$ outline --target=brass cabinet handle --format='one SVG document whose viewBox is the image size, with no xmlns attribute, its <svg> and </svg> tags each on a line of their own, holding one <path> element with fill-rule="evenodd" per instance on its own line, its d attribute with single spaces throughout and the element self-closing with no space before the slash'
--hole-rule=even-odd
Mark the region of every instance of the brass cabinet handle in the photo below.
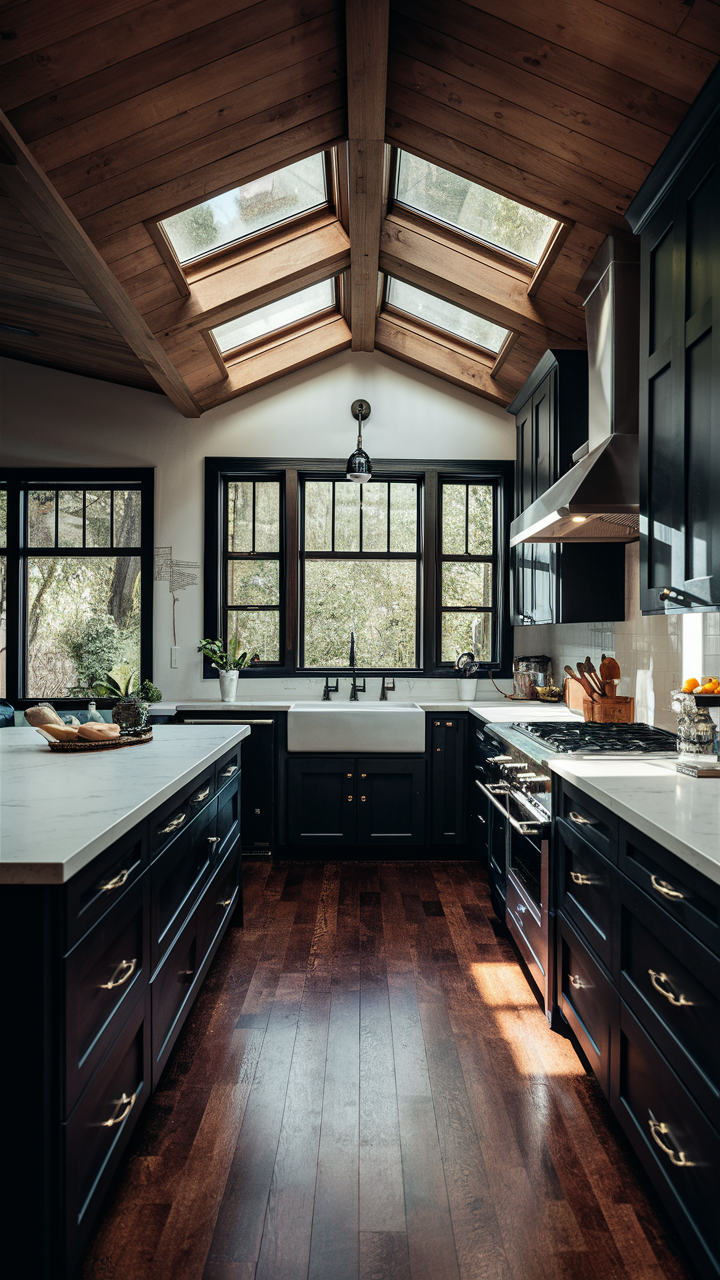
<svg viewBox="0 0 720 1280">
<path fill-rule="evenodd" d="M 222 772 L 219 776 L 226 778 L 231 777 L 236 770 L 237 772 L 237 765 L 232 765 L 227 767 L 227 769 Z"/>
<path fill-rule="evenodd" d="M 100 989 L 104 989 L 111 990 L 125 984 L 135 971 L 137 964 L 137 959 L 135 958 L 130 961 L 124 960 L 120 961 L 115 970 L 110 980 L 106 983 L 100 985 Z"/>
<path fill-rule="evenodd" d="M 124 885 L 130 874 L 130 869 L 123 869 L 117 876 L 100 886 L 101 891 L 112 891 Z"/>
<path fill-rule="evenodd" d="M 587 984 L 583 982 L 579 975 L 568 975 L 570 984 L 576 989 L 584 988 Z"/>
<path fill-rule="evenodd" d="M 678 997 L 671 991 L 666 990 L 661 984 L 669 982 L 668 976 L 664 973 L 655 971 L 650 968 L 648 972 L 653 987 L 657 992 L 665 997 L 674 1007 L 693 1007 L 694 1002 L 687 1000 L 683 994 Z"/>
<path fill-rule="evenodd" d="M 223 900 L 218 901 L 216 905 L 223 908 L 227 908 L 231 904 L 232 900 L 232 895 L 229 899 Z"/>
<path fill-rule="evenodd" d="M 571 871 L 570 875 L 573 882 L 579 885 L 594 885 L 602 882 L 598 879 L 579 872 Z"/>
<path fill-rule="evenodd" d="M 578 825 L 598 825 L 598 819 L 593 819 L 587 818 L 575 811 L 570 811 L 568 815 L 572 822 Z"/>
<path fill-rule="evenodd" d="M 364 795 L 359 798 L 361 798 L 361 802 L 365 802 L 366 801 L 366 797 Z"/>
<path fill-rule="evenodd" d="M 202 801 L 208 797 L 210 793 L 211 789 L 209 784 L 204 791 L 198 793 L 192 797 L 190 802 L 194 804 Z"/>
<path fill-rule="evenodd" d="M 255 815 L 260 815 L 261 813 L 261 809 L 259 808 L 255 808 L 254 811 Z"/>
<path fill-rule="evenodd" d="M 186 819 L 186 813 L 184 812 L 179 813 L 169 822 L 167 826 L 158 829 L 158 835 L 170 834 L 180 826 L 183 824 Z"/>
<path fill-rule="evenodd" d="M 653 874 L 651 874 L 651 885 L 659 893 L 668 898 L 677 900 L 684 899 L 685 895 L 681 892 L 675 889 L 667 882 L 659 879 Z"/>
<path fill-rule="evenodd" d="M 669 1134 L 669 1128 L 667 1124 L 656 1120 L 652 1112 L 648 1112 L 650 1117 L 648 1123 L 653 1139 L 663 1152 L 669 1156 L 671 1163 L 677 1167 L 695 1167 L 695 1162 L 688 1160 L 685 1152 L 677 1152 L 671 1147 L 662 1141 L 661 1136 Z"/>
<path fill-rule="evenodd" d="M 101 1123 L 101 1127 L 106 1127 L 110 1128 L 123 1122 L 132 1109 L 136 1100 L 137 1094 L 135 1091 L 129 1098 L 124 1092 L 117 1101 L 114 1115 L 109 1119 Z M 124 1107 L 124 1111 L 120 1112 L 120 1107 Z"/>
<path fill-rule="evenodd" d="M 207 842 L 212 845 L 216 844 L 221 842 L 221 838 L 216 836 L 207 836 Z"/>
</svg>

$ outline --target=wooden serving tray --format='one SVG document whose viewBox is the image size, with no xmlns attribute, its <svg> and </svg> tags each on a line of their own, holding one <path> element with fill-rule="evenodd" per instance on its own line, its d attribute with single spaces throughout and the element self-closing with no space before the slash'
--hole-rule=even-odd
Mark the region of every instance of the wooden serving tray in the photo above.
<svg viewBox="0 0 720 1280">
<path fill-rule="evenodd" d="M 153 737 L 152 728 L 135 737 L 120 737 L 93 742 L 85 740 L 47 743 L 51 751 L 62 753 L 72 753 L 110 750 L 128 747 L 151 741 Z"/>
</svg>

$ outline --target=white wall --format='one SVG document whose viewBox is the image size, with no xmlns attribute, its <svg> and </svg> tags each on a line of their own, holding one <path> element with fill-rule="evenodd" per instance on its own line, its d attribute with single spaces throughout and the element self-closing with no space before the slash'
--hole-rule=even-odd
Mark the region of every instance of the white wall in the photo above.
<svg viewBox="0 0 720 1280">
<path fill-rule="evenodd" d="M 379 353 L 368 354 L 345 352 L 216 408 L 195 420 L 184 419 L 166 397 L 11 360 L 0 360 L 3 394 L 2 459 L 5 465 L 90 466 L 151 466 L 156 468 L 156 545 L 172 545 L 174 558 L 203 563 L 202 512 L 203 459 L 207 456 L 273 456 L 346 458 L 355 446 L 356 425 L 349 408 L 354 399 L 367 398 L 373 408 L 363 439 L 371 458 L 513 459 L 515 424 L 503 409 Z M 189 588 L 181 595 L 176 612 L 179 652 L 179 669 L 170 670 L 171 599 L 165 583 L 155 585 L 155 678 L 166 698 L 208 696 L 208 683 L 202 682 L 197 643 L 202 634 L 202 588 Z"/>
</svg>

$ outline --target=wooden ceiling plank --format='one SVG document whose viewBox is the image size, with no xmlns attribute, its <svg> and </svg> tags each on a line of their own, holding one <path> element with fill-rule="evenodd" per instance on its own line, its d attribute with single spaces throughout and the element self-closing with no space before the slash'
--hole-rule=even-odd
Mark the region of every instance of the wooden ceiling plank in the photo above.
<svg viewBox="0 0 720 1280">
<path fill-rule="evenodd" d="M 157 340 L 70 211 L 59 196 L 7 119 L 0 112 L 0 138 L 17 163 L 4 165 L 3 183 L 25 215 L 55 251 L 64 264 L 166 393 L 185 416 L 198 416 L 201 410 Z"/>
<path fill-rule="evenodd" d="M 208 328 L 238 317 L 305 286 L 333 276 L 350 265 L 350 241 L 338 221 L 326 227 L 282 244 L 194 282 L 190 296 L 147 315 L 147 319 L 155 333 L 165 338 L 200 327 Z"/>
<path fill-rule="evenodd" d="M 93 240 L 100 240 L 146 219 L 164 217 L 177 208 L 198 202 L 220 192 L 242 184 L 317 151 L 329 148 L 345 137 L 346 114 L 344 107 L 277 134 L 263 141 L 188 174 L 183 174 L 151 191 L 143 193 L 83 220 L 85 228 Z"/>
<path fill-rule="evenodd" d="M 559 219 L 569 219 L 607 234 L 627 235 L 627 225 L 622 215 L 572 196 L 560 186 L 545 179 L 499 160 L 417 121 L 393 112 L 388 114 L 387 141 L 484 185 L 512 199 L 528 205 Z"/>
<path fill-rule="evenodd" d="M 51 92 L 38 96 L 8 112 L 19 133 L 29 142 L 82 120 L 95 113 L 120 104 L 154 87 L 168 85 L 178 77 L 240 49 L 246 49 L 280 31 L 290 29 L 309 19 L 326 13 L 334 7 L 335 0 L 264 0 L 247 11 L 195 31 Z"/>
<path fill-rule="evenodd" d="M 351 335 L 347 323 L 340 316 L 332 321 L 308 332 L 292 338 L 270 350 L 257 353 L 229 366 L 227 380 L 219 384 L 221 391 L 199 396 L 203 411 L 348 348 L 351 344 Z"/>
<path fill-rule="evenodd" d="M 469 354 L 463 354 L 437 342 L 386 313 L 381 313 L 377 319 L 375 345 L 379 350 L 504 407 L 508 404 L 512 396 L 503 392 L 490 376 L 490 369 L 486 363 L 475 359 Z"/>
<path fill-rule="evenodd" d="M 114 264 L 121 259 L 139 252 L 150 247 L 155 248 L 153 241 L 146 228 L 141 222 L 122 229 L 120 232 L 104 237 L 96 238 L 94 242 L 98 250 L 108 264 Z"/>
<path fill-rule="evenodd" d="M 669 139 L 666 133 L 546 80 L 539 86 L 537 74 L 498 58 L 489 53 L 407 18 L 391 13 L 390 26 L 390 47 L 450 75 L 536 114 L 541 122 L 547 120 L 568 129 L 572 137 L 578 134 L 603 146 L 609 138 L 620 152 L 650 164 L 655 162 Z"/>
<path fill-rule="evenodd" d="M 163 260 L 156 246 L 153 244 L 136 252 L 122 257 L 114 261 L 111 268 L 116 279 L 121 283 L 153 268 L 162 264 Z"/>
<path fill-rule="evenodd" d="M 350 291 L 350 324 L 353 350 L 373 351 L 374 342 L 377 295 L 379 240 L 383 209 L 383 180 L 389 8 L 388 0 L 346 0 L 346 18 L 348 105 L 348 165 L 349 221 L 351 248 Z"/>
<path fill-rule="evenodd" d="M 393 0 L 393 9 L 433 29 L 437 28 L 460 41 L 484 51 L 503 61 L 533 74 L 538 84 L 538 93 L 543 93 L 542 82 L 546 80 L 639 121 L 669 136 L 674 132 L 685 113 L 687 104 L 678 98 L 655 89 L 635 77 L 626 76 L 564 48 L 560 44 L 534 37 L 516 25 L 479 13 L 461 0 L 444 0 L 440 7 L 435 0 Z"/>
<path fill-rule="evenodd" d="M 237 88 L 161 123 L 154 123 L 139 132 L 49 171 L 48 176 L 65 199 L 96 184 L 105 184 L 152 161 L 162 165 L 163 159 L 182 148 L 201 142 L 214 134 L 227 131 L 231 126 L 260 117 L 263 112 L 278 110 L 301 95 L 315 92 L 332 82 L 344 79 L 344 49 L 336 47 L 247 86 Z"/>
<path fill-rule="evenodd" d="M 97 24 L 98 8 L 94 0 L 64 0 L 61 6 L 55 0 L 22 0 L 19 4 L 9 5 L 2 10 L 2 26 L 6 36 L 0 46 L 0 64 L 14 61 L 47 45 L 66 38 L 73 37 Z M 103 0 L 102 17 L 106 21 L 140 7 L 140 0 Z"/>
<path fill-rule="evenodd" d="M 334 111 L 341 112 L 344 102 L 344 85 L 334 81 L 253 115 L 244 117 L 212 134 L 180 147 L 71 195 L 58 188 L 78 219 L 82 221 L 102 211 L 141 196 L 150 197 L 152 212 L 162 211 L 162 206 L 152 199 L 152 192 L 178 179 L 186 181 L 198 170 L 208 171 L 212 163 L 231 161 L 235 155 L 278 134 L 287 132 Z M 201 189 L 197 198 L 203 199 L 205 192 Z"/>
<path fill-rule="evenodd" d="M 84 119 L 34 141 L 32 149 L 42 166 L 48 169 L 65 165 L 143 132 L 151 121 L 157 126 L 178 121 L 183 115 L 204 104 L 290 69 L 298 62 L 321 56 L 344 41 L 337 12 L 331 11 L 288 31 L 285 31 L 197 68 L 168 82 L 138 93 L 133 97 L 99 111 Z"/>
<path fill-rule="evenodd" d="M 388 114 L 390 119 L 397 113 L 427 125 L 436 132 L 470 146 L 497 161 L 523 171 L 533 177 L 551 182 L 570 197 L 609 212 L 618 221 L 636 191 L 631 185 L 598 177 L 577 165 L 480 122 L 452 107 L 393 83 L 388 83 Z"/>
<path fill-rule="evenodd" d="M 424 288 L 505 327 L 541 337 L 547 346 L 558 345 L 584 346 L 585 330 L 584 317 L 581 311 L 563 311 L 527 295 L 527 282 L 516 279 L 471 252 L 463 254 L 444 243 L 441 235 L 424 235 L 391 214 L 383 223 L 381 237 L 380 269 Z"/>
<path fill-rule="evenodd" d="M 684 38 L 720 55 L 720 6 L 716 0 L 695 0 L 690 8 L 684 3 L 685 20 L 679 32 Z"/>
<path fill-rule="evenodd" d="M 623 183 L 636 192 L 649 173 L 651 165 L 581 135 L 564 125 L 559 125 L 537 114 L 536 110 L 517 106 L 507 99 L 485 91 L 459 78 L 399 53 L 393 53 L 389 60 L 389 81 L 429 98 L 501 133 L 551 154 L 575 167 L 616 184 Z"/>
<path fill-rule="evenodd" d="M 643 80 L 663 92 L 676 97 L 689 104 L 693 101 L 715 65 L 715 59 L 702 48 L 664 32 L 633 16 L 622 12 L 596 0 L 563 0 L 561 22 L 553 5 L 538 4 L 536 0 L 513 0 L 511 12 L 514 24 L 542 40 L 550 40 L 579 55 L 630 77 L 636 77 L 641 67 Z M 466 0 L 467 4 L 483 15 L 507 18 L 507 0 Z"/>
<path fill-rule="evenodd" d="M 641 20 L 661 30 L 676 34 L 688 12 L 688 0 L 604 0 L 605 4 L 612 8 Z"/>
</svg>

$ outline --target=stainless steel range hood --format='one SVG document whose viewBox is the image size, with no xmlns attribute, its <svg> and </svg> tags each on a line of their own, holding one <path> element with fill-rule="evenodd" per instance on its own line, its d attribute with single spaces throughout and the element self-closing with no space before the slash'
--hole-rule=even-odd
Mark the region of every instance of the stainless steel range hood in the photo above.
<svg viewBox="0 0 720 1280">
<path fill-rule="evenodd" d="M 526 542 L 630 542 L 639 538 L 638 421 L 639 352 L 639 249 L 635 244 L 608 237 L 582 280 L 579 292 L 584 296 L 588 347 L 589 437 L 587 446 L 574 454 L 575 465 L 511 523 L 511 547 Z"/>
</svg>

